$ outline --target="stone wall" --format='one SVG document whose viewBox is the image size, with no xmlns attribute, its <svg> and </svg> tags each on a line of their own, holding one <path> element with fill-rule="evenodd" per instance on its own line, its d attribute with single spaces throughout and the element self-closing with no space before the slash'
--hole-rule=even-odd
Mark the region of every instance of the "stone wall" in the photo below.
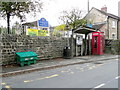
<svg viewBox="0 0 120 90">
<path fill-rule="evenodd" d="M 55 37 L 57 38 L 51 37 L 39 37 L 35 36 L 17 35 L 11 35 L 3 34 L 5 35 L 0 35 L 1 39 L 0 40 L 0 47 L 1 45 L 0 50 L 0 65 L 4 65 L 14 63 L 16 63 L 15 54 L 15 52 L 31 51 L 32 51 L 36 52 L 39 56 L 38 55 L 39 59 L 39 60 L 44 59 L 49 59 L 53 58 L 62 57 L 63 55 L 63 50 L 66 45 L 66 39 L 64 38 L 59 38 Z"/>
</svg>

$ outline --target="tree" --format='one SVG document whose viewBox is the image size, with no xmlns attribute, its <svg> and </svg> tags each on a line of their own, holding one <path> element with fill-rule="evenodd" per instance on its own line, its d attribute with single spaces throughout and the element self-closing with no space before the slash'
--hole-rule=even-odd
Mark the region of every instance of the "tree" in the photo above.
<svg viewBox="0 0 120 90">
<path fill-rule="evenodd" d="M 22 29 L 20 23 L 17 21 L 13 24 L 12 29 L 12 34 L 16 34 L 16 32 L 20 32 Z"/>
<path fill-rule="evenodd" d="M 56 26 L 54 29 L 53 35 L 61 37 L 60 36 L 62 35 L 63 31 L 65 31 L 66 24 L 65 26 L 65 24 L 61 24 L 61 25 Z"/>
<path fill-rule="evenodd" d="M 55 30 L 60 31 L 64 31 L 65 30 L 65 26 L 67 25 L 63 24 L 61 25 L 59 25 L 54 28 Z"/>
<path fill-rule="evenodd" d="M 64 25 L 65 23 L 69 31 L 70 27 L 72 30 L 72 32 L 70 44 L 69 43 L 69 39 L 67 39 L 68 43 L 67 42 L 69 48 L 69 44 L 70 46 L 71 50 L 70 54 L 71 52 L 71 57 L 73 57 L 73 30 L 77 29 L 78 27 L 83 26 L 87 23 L 86 20 L 82 19 L 82 15 L 81 17 L 82 13 L 82 11 L 78 9 L 73 9 L 70 11 L 63 11 L 63 15 L 59 17 L 61 18 L 60 19 L 64 22 Z"/>
<path fill-rule="evenodd" d="M 85 19 L 81 19 L 82 17 L 81 18 L 82 11 L 78 9 L 73 9 L 70 11 L 63 11 L 62 14 L 64 15 L 60 16 L 60 19 L 66 24 L 67 22 L 69 26 L 73 29 L 75 29 L 81 26 L 83 26 L 87 23 Z"/>
<path fill-rule="evenodd" d="M 0 16 L 3 17 L 7 18 L 7 22 L 8 34 L 10 33 L 10 17 L 12 16 L 16 16 L 20 18 L 21 22 L 25 20 L 25 14 L 27 14 L 31 12 L 33 12 L 34 15 L 36 15 L 36 12 L 40 12 L 42 8 L 42 2 L 40 3 L 36 1 L 34 2 L 26 1 L 28 2 L 0 2 Z"/>
<path fill-rule="evenodd" d="M 0 34 L 6 34 L 7 32 L 7 28 L 2 26 L 0 28 Z"/>
</svg>

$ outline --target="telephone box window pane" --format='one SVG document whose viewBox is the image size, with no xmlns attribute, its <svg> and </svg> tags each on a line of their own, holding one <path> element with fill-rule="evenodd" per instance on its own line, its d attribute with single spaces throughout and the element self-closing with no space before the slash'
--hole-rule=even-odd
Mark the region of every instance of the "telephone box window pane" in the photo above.
<svg viewBox="0 0 120 90">
<path fill-rule="evenodd" d="M 94 39 L 94 48 L 97 48 L 97 36 L 95 36 Z"/>
</svg>

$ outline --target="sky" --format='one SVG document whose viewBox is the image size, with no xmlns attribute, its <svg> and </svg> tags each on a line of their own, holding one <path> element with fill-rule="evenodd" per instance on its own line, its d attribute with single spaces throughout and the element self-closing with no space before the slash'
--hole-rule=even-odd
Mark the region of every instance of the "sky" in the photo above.
<svg viewBox="0 0 120 90">
<path fill-rule="evenodd" d="M 82 10 L 83 14 L 83 18 L 86 14 L 87 12 L 87 2 L 88 0 L 42 0 L 43 4 L 43 9 L 41 13 L 38 13 L 36 17 L 35 17 L 28 15 L 27 16 L 27 20 L 25 21 L 30 22 L 38 20 L 43 17 L 50 23 L 48 24 L 52 26 L 56 26 L 58 25 L 63 23 L 58 19 L 61 14 L 61 13 L 63 10 L 67 10 L 67 11 L 72 9 L 73 8 L 80 8 L 78 9 Z M 120 0 L 89 0 L 89 4 L 91 10 L 92 7 L 98 8 L 96 9 L 100 9 L 104 6 L 107 6 L 107 12 L 118 16 L 118 1 L 120 1 Z M 7 26 L 6 21 L 2 19 L 0 19 L 0 23 L 1 21 L 2 23 L 0 26 Z M 15 18 L 11 20 L 11 24 L 12 26 L 15 21 L 20 21 L 16 18 Z"/>
</svg>

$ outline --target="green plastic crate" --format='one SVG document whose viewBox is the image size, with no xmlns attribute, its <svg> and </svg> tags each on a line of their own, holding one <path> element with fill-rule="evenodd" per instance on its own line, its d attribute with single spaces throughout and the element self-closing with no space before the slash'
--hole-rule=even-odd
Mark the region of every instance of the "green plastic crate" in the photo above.
<svg viewBox="0 0 120 90">
<path fill-rule="evenodd" d="M 18 52 L 16 53 L 17 63 L 21 65 L 21 66 L 25 66 L 23 65 L 26 64 L 30 65 L 32 63 L 36 63 L 37 58 L 38 59 L 37 55 L 38 56 L 35 52 L 29 51 L 27 52 Z"/>
</svg>

